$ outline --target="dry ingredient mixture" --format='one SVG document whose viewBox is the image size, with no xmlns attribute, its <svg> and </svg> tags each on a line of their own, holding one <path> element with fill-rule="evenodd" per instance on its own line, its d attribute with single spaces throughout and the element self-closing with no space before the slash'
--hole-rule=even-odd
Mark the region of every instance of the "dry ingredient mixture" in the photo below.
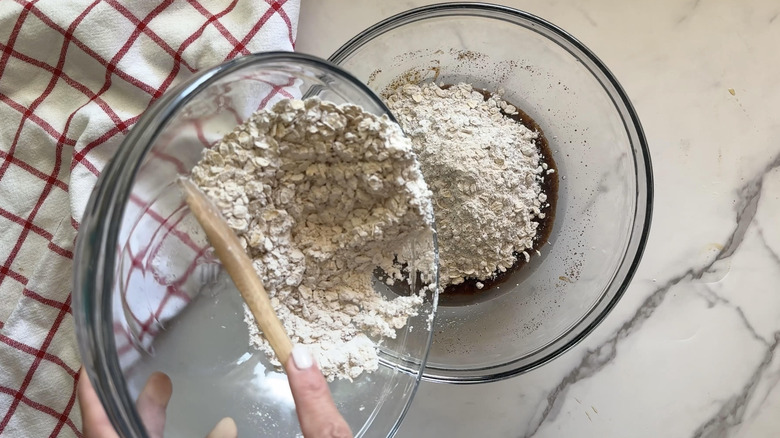
<svg viewBox="0 0 780 438">
<path fill-rule="evenodd" d="M 428 238 L 433 222 L 430 190 L 424 181 L 410 141 L 393 121 L 367 113 L 356 105 L 339 105 L 314 99 L 281 101 L 269 109 L 259 111 L 205 153 L 190 178 L 214 201 L 244 245 L 271 298 L 271 302 L 293 342 L 309 345 L 327 379 L 352 378 L 379 367 L 375 339 L 392 338 L 418 311 L 423 299 L 415 295 L 386 299 L 372 288 L 372 273 L 378 266 L 389 275 L 388 282 L 404 277 L 399 269 L 410 243 Z M 258 330 L 251 312 L 245 307 L 245 320 L 250 328 L 250 342 L 266 353 L 275 365 L 279 365 L 270 346 Z"/>
<path fill-rule="evenodd" d="M 386 102 L 412 140 L 426 181 L 432 191 L 438 236 L 440 264 L 440 284 L 443 290 L 449 285 L 457 285 L 468 279 L 486 280 L 512 267 L 520 253 L 528 262 L 537 235 L 538 221 L 545 218 L 544 208 L 550 206 L 542 189 L 543 177 L 555 171 L 542 160 L 534 141 L 539 134 L 506 115 L 517 114 L 517 109 L 494 94 L 486 96 L 468 84 L 462 83 L 443 88 L 434 83 L 418 85 L 407 84 L 385 95 Z M 481 289 L 483 285 L 477 281 L 476 288 Z"/>
</svg>

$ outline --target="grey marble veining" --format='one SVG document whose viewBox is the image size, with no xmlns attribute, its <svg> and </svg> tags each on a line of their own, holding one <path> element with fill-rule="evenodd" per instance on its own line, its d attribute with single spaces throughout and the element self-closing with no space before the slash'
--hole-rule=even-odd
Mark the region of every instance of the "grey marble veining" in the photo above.
<svg viewBox="0 0 780 438">
<path fill-rule="evenodd" d="M 653 158 L 656 197 L 652 231 L 641 265 L 628 291 L 613 312 L 586 340 L 556 360 L 532 372 L 501 382 L 469 386 L 452 386 L 423 383 L 398 436 L 499 437 L 780 437 L 780 236 L 780 61 L 776 51 L 780 36 L 780 3 L 773 0 L 728 1 L 674 0 L 619 2 L 608 0 L 550 1 L 513 0 L 501 2 L 538 15 L 564 28 L 589 46 L 613 71 L 633 101 L 644 126 Z M 388 1 L 303 0 L 297 49 L 325 57 L 362 29 L 389 15 L 433 1 Z"/>
</svg>

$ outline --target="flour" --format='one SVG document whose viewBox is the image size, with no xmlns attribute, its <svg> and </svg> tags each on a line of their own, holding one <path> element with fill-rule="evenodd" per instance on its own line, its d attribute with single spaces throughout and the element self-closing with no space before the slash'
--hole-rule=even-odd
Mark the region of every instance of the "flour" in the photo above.
<svg viewBox="0 0 780 438">
<path fill-rule="evenodd" d="M 542 190 L 541 183 L 547 170 L 534 143 L 539 134 L 501 113 L 517 114 L 516 108 L 493 94 L 487 100 L 469 84 L 458 84 L 444 90 L 432 82 L 421 85 L 405 85 L 386 96 L 386 102 L 412 140 L 426 181 L 432 191 L 438 236 L 440 263 L 440 286 L 460 284 L 467 279 L 485 280 L 511 267 L 517 260 L 518 253 L 527 261 L 537 233 L 538 219 L 544 219 L 547 196 Z M 482 290 L 483 284 L 479 281 L 475 286 Z"/>
<path fill-rule="evenodd" d="M 190 178 L 215 202 L 249 254 L 269 294 L 273 306 L 293 342 L 309 345 L 328 381 L 337 378 L 354 379 L 363 372 L 378 369 L 376 340 L 396 337 L 396 330 L 405 326 L 409 317 L 416 315 L 423 300 L 418 294 L 386 299 L 372 288 L 373 271 L 379 266 L 389 275 L 388 282 L 404 277 L 396 262 L 406 262 L 409 244 L 430 237 L 433 220 L 430 192 L 423 178 L 411 144 L 398 125 L 386 118 L 374 116 L 353 105 L 337 105 L 315 99 L 282 101 L 268 110 L 260 110 L 204 154 Z M 245 320 L 249 326 L 251 343 L 264 352 L 279 366 L 269 344 L 259 331 L 251 313 L 245 305 Z"/>
</svg>

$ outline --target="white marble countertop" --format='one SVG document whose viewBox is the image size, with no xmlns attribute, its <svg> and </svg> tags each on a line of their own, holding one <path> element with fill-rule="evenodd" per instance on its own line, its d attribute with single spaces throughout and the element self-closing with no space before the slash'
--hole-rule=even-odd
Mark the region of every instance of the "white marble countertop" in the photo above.
<svg viewBox="0 0 780 438">
<path fill-rule="evenodd" d="M 499 2 L 536 14 L 564 28 L 591 48 L 610 68 L 627 91 L 641 118 L 651 148 L 655 179 L 655 207 L 650 241 L 634 281 L 616 309 L 584 342 L 543 368 L 500 383 L 466 386 L 423 384 L 398 436 L 503 437 L 780 437 L 780 282 L 780 82 L 780 3 L 775 0 L 729 1 L 674 0 L 612 1 L 515 0 Z M 303 0 L 297 50 L 325 57 L 365 27 L 398 12 L 433 1 Z"/>
</svg>

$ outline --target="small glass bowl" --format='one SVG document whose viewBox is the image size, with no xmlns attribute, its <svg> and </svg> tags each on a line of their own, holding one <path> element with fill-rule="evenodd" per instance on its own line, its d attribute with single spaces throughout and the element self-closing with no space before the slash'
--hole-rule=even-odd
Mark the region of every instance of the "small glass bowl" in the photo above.
<svg viewBox="0 0 780 438">
<path fill-rule="evenodd" d="M 249 346 L 241 296 L 211 254 L 204 233 L 189 212 L 174 182 L 180 175 L 187 174 L 200 157 L 201 152 L 255 112 L 285 97 L 317 97 L 331 102 L 357 104 L 375 115 L 390 114 L 379 98 L 355 78 L 325 61 L 301 54 L 275 52 L 246 56 L 200 73 L 161 98 L 143 115 L 99 178 L 81 224 L 76 251 L 74 305 L 78 339 L 84 364 L 111 421 L 123 437 L 148 436 L 133 403 L 151 372 L 162 371 L 172 377 L 173 395 L 167 410 L 166 437 L 205 436 L 221 417 L 230 416 L 237 421 L 240 436 L 296 436 L 300 431 L 285 373 L 273 371 L 264 354 Z M 337 406 L 357 436 L 384 437 L 393 435 L 410 404 L 422 374 L 432 335 L 430 322 L 436 310 L 437 295 L 429 295 L 421 310 L 393 340 L 385 340 L 380 346 L 380 369 L 370 374 L 365 373 L 353 382 L 337 380 L 330 385 Z M 375 286 L 382 294 L 394 294 L 383 283 Z"/>
<path fill-rule="evenodd" d="M 623 89 L 604 64 L 580 42 L 560 28 L 533 15 L 507 7 L 477 3 L 445 3 L 410 10 L 383 21 L 360 33 L 334 53 L 329 59 L 362 80 L 379 93 L 404 83 L 434 81 L 440 84 L 468 83 L 489 91 L 504 90 L 504 99 L 523 110 L 540 126 L 549 143 L 559 174 L 556 216 L 548 243 L 524 266 L 501 283 L 467 299 L 441 294 L 434 339 L 423 379 L 442 382 L 474 383 L 498 380 L 522 373 L 548 362 L 581 341 L 607 316 L 626 290 L 640 260 L 650 228 L 653 192 L 650 156 L 639 119 Z"/>
</svg>

